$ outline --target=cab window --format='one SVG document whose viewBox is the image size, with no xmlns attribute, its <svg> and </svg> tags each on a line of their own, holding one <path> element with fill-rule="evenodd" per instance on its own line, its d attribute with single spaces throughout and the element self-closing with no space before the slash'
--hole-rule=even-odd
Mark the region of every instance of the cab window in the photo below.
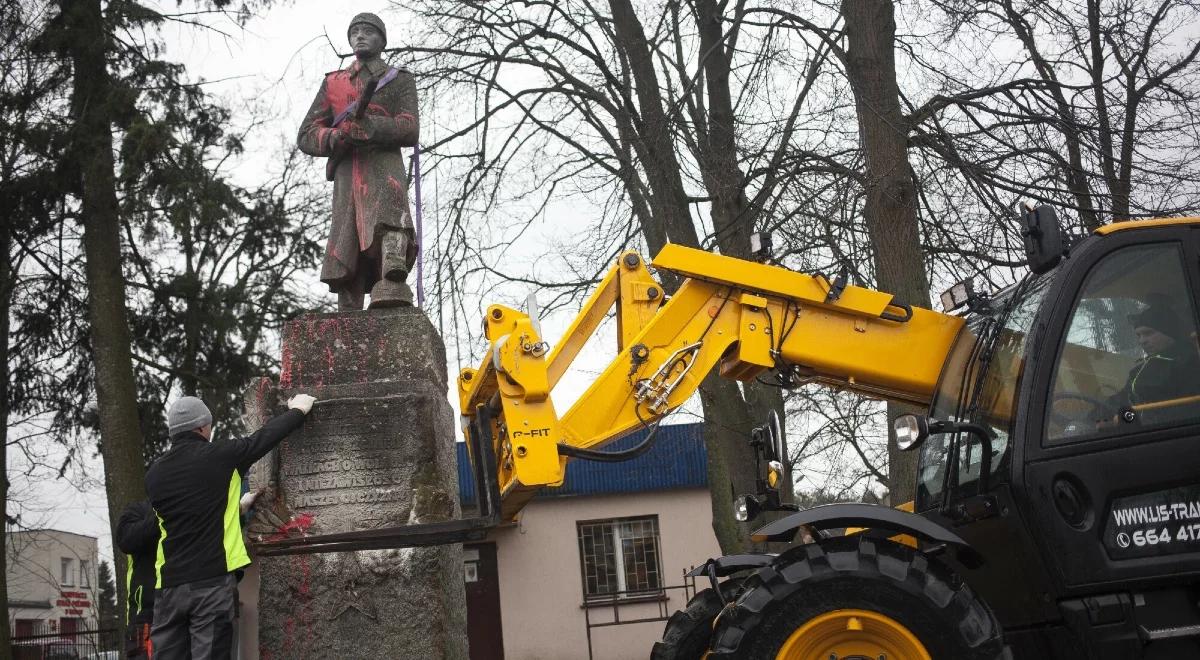
<svg viewBox="0 0 1200 660">
<path fill-rule="evenodd" d="M 992 473 L 998 471 L 1009 448 L 1018 385 L 1023 373 L 1028 337 L 1050 279 L 1042 278 L 1018 286 L 1010 292 L 1011 298 L 994 300 L 994 307 L 1006 310 L 999 319 L 982 318 L 968 324 L 958 339 L 942 376 L 931 410 L 931 417 L 941 420 L 970 421 L 989 427 L 995 435 L 990 448 Z M 922 445 L 918 468 L 918 506 L 930 505 L 933 499 L 941 496 L 945 473 L 949 466 L 948 453 L 950 435 L 942 434 L 931 437 Z M 961 437 L 957 485 L 977 482 L 982 464 L 982 448 L 977 437 L 965 434 Z"/>
<path fill-rule="evenodd" d="M 1193 297 L 1187 283 L 1180 246 L 1173 242 L 1124 248 L 1107 256 L 1091 270 L 1073 306 L 1071 316 L 1058 355 L 1046 414 L 1045 445 L 1057 445 L 1094 437 L 1126 434 L 1150 427 L 1200 422 L 1200 363 Z"/>
</svg>

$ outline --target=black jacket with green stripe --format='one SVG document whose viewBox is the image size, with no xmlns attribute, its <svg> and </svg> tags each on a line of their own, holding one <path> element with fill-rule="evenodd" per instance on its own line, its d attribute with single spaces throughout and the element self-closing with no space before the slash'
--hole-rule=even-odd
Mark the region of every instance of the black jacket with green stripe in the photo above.
<svg viewBox="0 0 1200 660">
<path fill-rule="evenodd" d="M 257 432 L 246 438 L 210 442 L 193 430 L 172 436 L 170 449 L 151 466 L 146 475 L 146 491 L 157 515 L 160 532 L 156 563 L 158 588 L 167 588 L 231 573 L 249 564 L 250 560 L 243 541 L 239 513 L 242 473 L 303 423 L 304 414 L 297 410 L 290 410 L 271 419 Z"/>
<path fill-rule="evenodd" d="M 126 616 L 127 623 L 151 623 L 152 619 L 156 577 L 155 566 L 159 534 L 158 521 L 148 501 L 142 501 L 128 505 L 120 516 L 116 532 L 116 546 L 128 557 L 126 574 L 128 601 Z"/>
</svg>

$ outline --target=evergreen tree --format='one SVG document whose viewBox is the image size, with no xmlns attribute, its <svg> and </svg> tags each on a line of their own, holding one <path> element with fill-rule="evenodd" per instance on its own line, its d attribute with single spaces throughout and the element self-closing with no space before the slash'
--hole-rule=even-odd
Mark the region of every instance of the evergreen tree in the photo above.
<svg viewBox="0 0 1200 660">
<path fill-rule="evenodd" d="M 116 587 L 112 571 L 107 561 L 101 560 L 98 569 L 99 594 L 97 607 L 99 612 L 99 621 L 98 628 L 102 630 L 115 629 L 119 626 L 122 619 L 117 606 L 116 593 Z"/>
<path fill-rule="evenodd" d="M 57 219 L 53 210 L 60 198 L 58 173 L 63 143 L 55 110 L 63 105 L 66 70 L 61 63 L 32 55 L 31 46 L 44 26 L 49 9 L 44 1 L 0 0 L 0 48 L 5 66 L 0 68 L 0 151 L 0 281 L 0 407 L 6 414 L 0 429 L 0 447 L 24 449 L 29 442 L 19 425 L 20 421 L 51 407 L 56 394 L 54 330 L 44 321 L 43 311 L 58 304 L 64 291 L 53 283 L 56 278 L 32 275 L 44 272 L 45 246 L 53 243 Z M 5 523 L 16 522 L 14 509 L 9 506 L 8 452 L 0 452 L 0 505 Z M 0 641 L 10 638 L 8 600 L 0 599 Z M 12 658 L 9 644 L 0 644 L 0 660 Z M 0 543 L 0 566 L 6 563 L 7 546 Z M 0 594 L 7 591 L 7 576 L 0 572 Z"/>
<path fill-rule="evenodd" d="M 288 286 L 297 271 L 314 269 L 320 252 L 311 227 L 319 216 L 319 199 L 285 154 L 276 176 L 260 187 L 239 186 L 229 181 L 219 166 L 242 150 L 230 113 L 207 96 L 180 65 L 164 60 L 155 30 L 170 17 L 128 0 L 53 0 L 38 6 L 45 9 L 27 58 L 56 70 L 57 120 L 44 143 L 59 146 L 40 178 L 52 195 L 46 205 L 55 243 L 38 253 L 8 232 L 1 237 L 11 257 L 20 246 L 38 267 L 0 271 L 0 288 L 13 292 L 1 301 L 38 303 L 14 306 L 7 335 L 25 337 L 22 358 L 9 361 L 25 371 L 4 380 L 17 386 L 5 399 L 25 396 L 31 413 L 53 415 L 49 437 L 64 439 L 88 433 L 97 439 L 104 465 L 110 519 L 114 525 L 125 504 L 143 498 L 144 467 L 165 439 L 164 409 L 167 398 L 178 393 L 197 394 L 209 401 L 221 433 L 237 427 L 241 386 L 251 378 L 276 369 L 273 332 L 308 303 Z M 0 142 L 26 138 L 0 125 Z M 124 600 L 122 570 L 114 578 L 120 602 Z M 198 6 L 223 8 L 227 1 L 213 0 Z M 36 302 L 38 291 L 53 293 Z M 34 374 L 21 360 L 42 370 Z"/>
</svg>

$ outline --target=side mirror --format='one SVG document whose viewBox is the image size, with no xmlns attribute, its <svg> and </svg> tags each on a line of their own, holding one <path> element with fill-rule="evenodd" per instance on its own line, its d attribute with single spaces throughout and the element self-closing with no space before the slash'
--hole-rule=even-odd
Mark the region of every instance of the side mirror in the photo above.
<svg viewBox="0 0 1200 660">
<path fill-rule="evenodd" d="M 779 417 L 773 410 L 764 425 L 754 428 L 751 433 L 750 444 L 755 454 L 756 493 L 739 495 L 734 502 L 734 518 L 739 522 L 746 522 L 752 520 L 764 511 L 797 510 L 796 506 L 780 502 L 780 488 L 785 484 L 790 484 L 790 475 L 786 469 L 786 446 Z"/>
<path fill-rule="evenodd" d="M 773 244 L 771 232 L 753 232 L 750 237 L 750 251 L 755 260 L 764 263 L 768 262 L 773 256 Z"/>
<path fill-rule="evenodd" d="M 1028 265 L 1033 274 L 1041 274 L 1050 271 L 1063 257 L 1063 242 L 1061 230 L 1055 209 L 1047 204 L 1033 208 L 1027 208 L 1023 214 L 1021 229 Z"/>
<path fill-rule="evenodd" d="M 905 414 L 897 417 L 894 421 L 893 426 L 898 448 L 903 451 L 908 451 L 919 447 L 929 436 L 931 432 L 928 418 L 923 415 Z"/>
<path fill-rule="evenodd" d="M 780 483 L 785 480 L 784 467 L 786 460 L 786 447 L 779 417 L 775 411 L 771 411 L 766 424 L 752 430 L 750 443 L 755 452 L 756 472 L 761 474 L 762 462 L 766 463 L 765 481 L 760 477 L 760 493 L 764 484 L 770 490 L 777 491 Z"/>
<path fill-rule="evenodd" d="M 747 522 L 756 518 L 762 510 L 762 506 L 756 497 L 752 495 L 739 495 L 734 502 L 734 517 L 737 522 Z"/>
<path fill-rule="evenodd" d="M 981 445 L 979 484 L 979 493 L 985 493 L 989 488 L 988 483 L 991 471 L 992 441 L 996 435 L 993 430 L 980 424 L 933 420 L 924 415 L 906 414 L 897 417 L 893 423 L 898 447 L 903 451 L 908 451 L 919 447 L 930 435 L 946 433 L 954 434 L 947 450 L 948 458 L 951 462 L 950 469 L 945 470 L 943 492 L 943 510 L 947 509 L 953 483 L 951 477 L 958 474 L 959 448 L 958 433 L 965 433 L 978 437 Z"/>
</svg>

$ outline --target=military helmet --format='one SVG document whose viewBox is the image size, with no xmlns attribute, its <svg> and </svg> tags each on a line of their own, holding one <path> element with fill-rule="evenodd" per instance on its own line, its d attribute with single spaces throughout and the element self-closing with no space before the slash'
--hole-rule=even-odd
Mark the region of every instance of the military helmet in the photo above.
<svg viewBox="0 0 1200 660">
<path fill-rule="evenodd" d="M 378 30 L 381 34 L 383 38 L 385 47 L 387 42 L 387 35 L 386 28 L 382 19 L 375 14 L 367 12 L 362 12 L 352 18 L 347 29 L 347 37 L 349 40 L 349 30 L 356 24 L 362 23 L 370 25 Z"/>
</svg>

